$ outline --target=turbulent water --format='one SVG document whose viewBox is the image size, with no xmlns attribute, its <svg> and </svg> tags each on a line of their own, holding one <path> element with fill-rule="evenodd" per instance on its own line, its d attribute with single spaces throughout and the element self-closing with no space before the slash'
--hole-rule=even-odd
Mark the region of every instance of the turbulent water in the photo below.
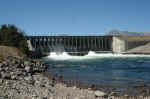
<svg viewBox="0 0 150 99">
<path fill-rule="evenodd" d="M 44 61 L 52 66 L 48 71 L 54 74 L 59 74 L 63 75 L 66 80 L 68 79 L 77 80 L 83 83 L 98 84 L 106 86 L 113 86 L 118 87 L 127 86 L 131 86 L 141 84 L 150 84 L 150 55 L 128 55 L 114 54 L 108 53 L 110 54 L 97 54 L 91 51 L 90 51 L 88 55 L 84 56 L 71 56 L 69 55 L 65 52 L 59 55 L 58 55 L 55 53 L 51 53 L 49 57 L 44 58 Z"/>
</svg>

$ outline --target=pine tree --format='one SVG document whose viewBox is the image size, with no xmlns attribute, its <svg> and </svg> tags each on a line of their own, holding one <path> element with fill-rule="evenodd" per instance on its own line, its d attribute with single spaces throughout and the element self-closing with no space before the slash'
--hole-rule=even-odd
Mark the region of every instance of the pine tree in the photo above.
<svg viewBox="0 0 150 99">
<path fill-rule="evenodd" d="M 25 53 L 26 53 L 28 49 L 27 50 L 27 45 L 25 35 L 24 36 L 25 33 L 17 28 L 15 25 L 2 25 L 0 28 L 0 45 L 11 46 L 19 48 L 19 49 Z"/>
</svg>

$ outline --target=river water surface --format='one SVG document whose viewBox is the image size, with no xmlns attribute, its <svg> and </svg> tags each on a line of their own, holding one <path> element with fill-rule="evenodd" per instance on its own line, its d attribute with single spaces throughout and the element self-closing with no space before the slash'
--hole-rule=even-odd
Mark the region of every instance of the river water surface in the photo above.
<svg viewBox="0 0 150 99">
<path fill-rule="evenodd" d="M 91 51 L 90 51 L 88 55 L 84 56 L 71 56 L 66 53 L 65 52 L 60 55 L 58 55 L 55 53 L 51 53 L 51 55 L 43 59 L 47 64 L 51 64 L 51 68 L 48 71 L 54 74 L 61 74 L 67 80 L 71 80 L 69 79 L 76 80 L 77 80 L 83 83 L 97 84 L 105 86 L 122 87 L 127 86 L 131 86 L 143 84 L 150 84 L 150 55 L 131 55 L 111 54 L 97 54 Z"/>
</svg>

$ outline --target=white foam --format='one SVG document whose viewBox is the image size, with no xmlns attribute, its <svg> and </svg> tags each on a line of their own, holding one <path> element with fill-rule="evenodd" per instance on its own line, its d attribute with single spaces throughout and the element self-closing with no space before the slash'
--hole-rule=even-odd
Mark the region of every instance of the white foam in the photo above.
<svg viewBox="0 0 150 99">
<path fill-rule="evenodd" d="M 100 53 L 98 54 L 92 51 L 88 51 L 90 52 L 86 55 L 84 56 L 72 56 L 70 55 L 66 52 L 64 52 L 60 54 L 58 54 L 55 52 L 50 53 L 50 54 L 47 58 L 54 60 L 83 60 L 88 59 L 103 58 L 110 58 L 125 57 L 150 57 L 150 55 L 146 55 L 136 54 L 137 55 L 133 54 L 120 54 L 106 53 Z"/>
<path fill-rule="evenodd" d="M 67 60 L 72 58 L 72 55 L 71 57 L 68 53 L 67 55 L 67 52 L 64 52 L 60 54 L 55 53 L 57 52 L 51 52 L 53 53 L 49 53 L 51 54 L 47 57 L 55 60 Z"/>
</svg>

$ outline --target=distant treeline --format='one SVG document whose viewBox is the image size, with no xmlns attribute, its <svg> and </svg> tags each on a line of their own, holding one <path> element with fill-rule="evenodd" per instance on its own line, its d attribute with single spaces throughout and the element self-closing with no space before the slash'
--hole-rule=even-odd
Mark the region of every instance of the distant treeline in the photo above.
<svg viewBox="0 0 150 99">
<path fill-rule="evenodd" d="M 12 25 L 2 25 L 0 28 L 0 45 L 9 46 L 11 46 L 19 48 L 22 52 L 26 53 L 28 49 L 27 47 L 26 40 L 25 36 L 23 31 L 19 30 L 16 26 Z"/>
</svg>

